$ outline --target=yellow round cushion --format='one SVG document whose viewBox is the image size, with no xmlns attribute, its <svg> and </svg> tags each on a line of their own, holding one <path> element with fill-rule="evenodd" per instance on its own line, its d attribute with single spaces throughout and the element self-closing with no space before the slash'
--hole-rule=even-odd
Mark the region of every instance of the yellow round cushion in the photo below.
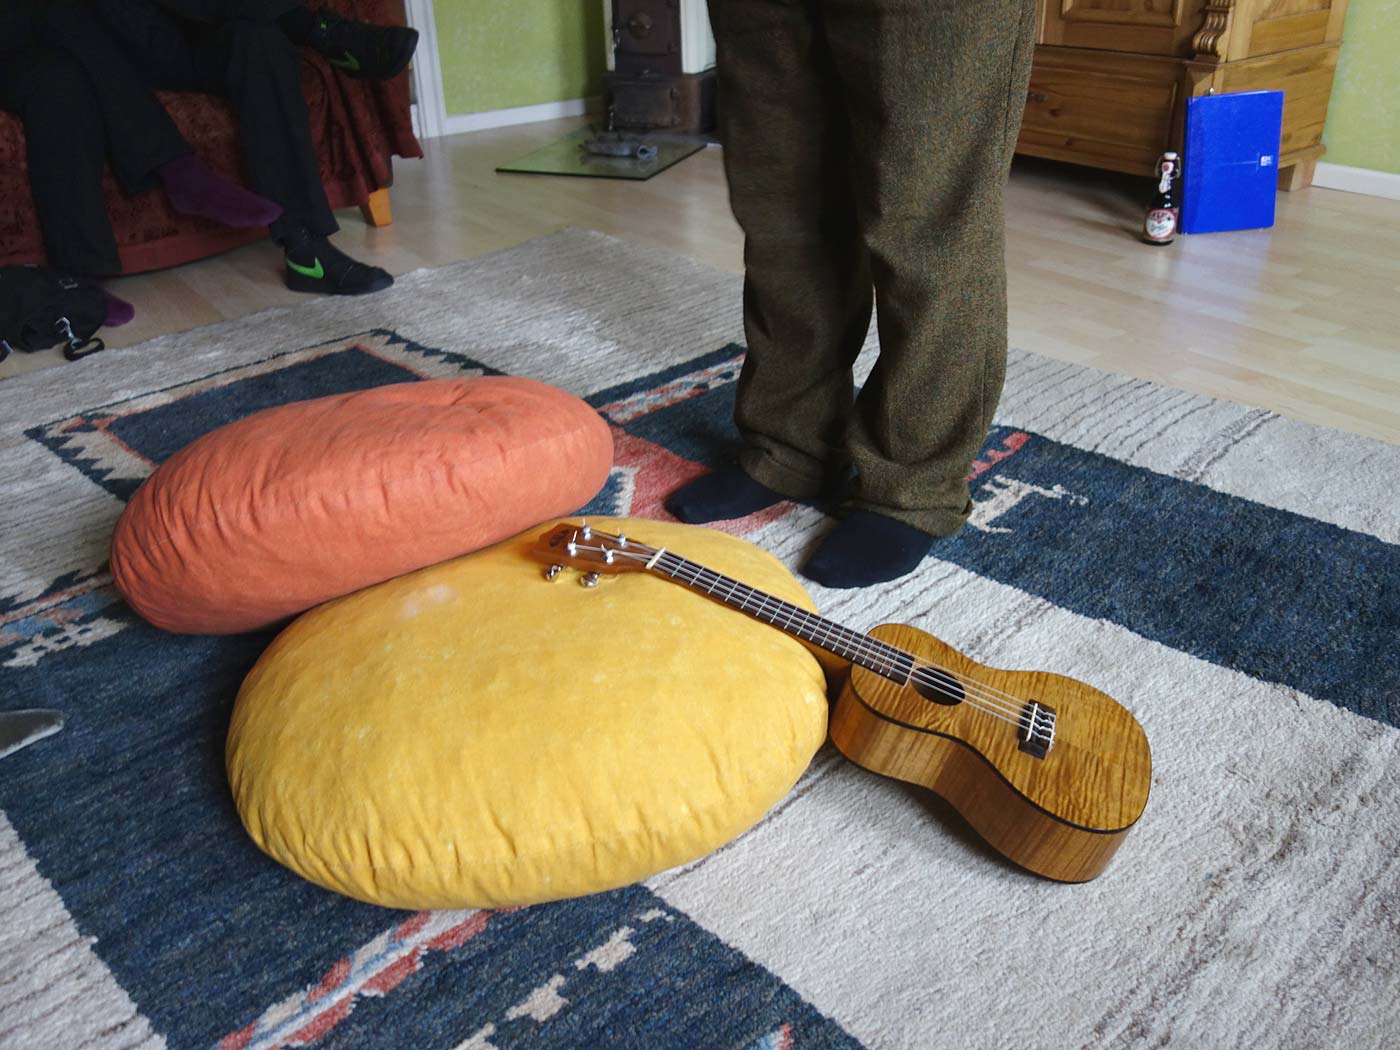
<svg viewBox="0 0 1400 1050">
<path fill-rule="evenodd" d="M 368 902 L 410 909 L 518 906 L 616 888 L 702 856 L 749 828 L 790 789 L 826 736 L 827 705 L 823 673 L 815 658 L 794 638 L 666 579 L 642 572 L 605 577 L 589 590 L 571 570 L 548 582 L 530 551 L 547 524 L 519 537 L 336 600 L 302 615 L 278 636 L 242 684 L 233 715 L 225 756 L 235 801 L 247 830 L 266 853 L 316 884 Z M 809 610 L 812 600 L 777 559 L 749 543 L 712 530 L 659 522 L 594 519 L 593 527 L 666 549 Z"/>
</svg>

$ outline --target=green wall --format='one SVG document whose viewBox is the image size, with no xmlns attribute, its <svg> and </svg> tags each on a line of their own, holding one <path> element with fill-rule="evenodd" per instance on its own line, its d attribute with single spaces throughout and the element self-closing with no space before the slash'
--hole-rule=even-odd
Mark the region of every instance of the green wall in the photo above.
<svg viewBox="0 0 1400 1050">
<path fill-rule="evenodd" d="M 434 9 L 447 114 L 461 114 L 597 96 L 606 63 L 602 4 L 597 0 L 435 0 Z"/>
<path fill-rule="evenodd" d="M 1324 136 L 1327 162 L 1400 174 L 1400 0 L 1350 0 L 1343 30 L 1342 43 Z"/>
<path fill-rule="evenodd" d="M 596 96 L 605 65 L 602 3 L 597 0 L 437 0 L 434 4 L 447 114 L 460 114 Z M 1350 0 L 1325 134 L 1327 162 L 1400 173 L 1400 0 Z"/>
</svg>

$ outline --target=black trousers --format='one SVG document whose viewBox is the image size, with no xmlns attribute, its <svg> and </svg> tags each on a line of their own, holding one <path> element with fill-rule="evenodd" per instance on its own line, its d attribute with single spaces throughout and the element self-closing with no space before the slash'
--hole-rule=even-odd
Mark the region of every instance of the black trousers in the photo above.
<svg viewBox="0 0 1400 1050">
<path fill-rule="evenodd" d="M 151 188 L 157 167 L 190 152 L 190 147 L 111 37 L 93 23 L 88 12 L 75 0 L 6 0 L 0 7 L 0 107 L 15 113 L 24 123 L 30 184 L 50 266 L 74 274 L 113 274 L 122 270 L 100 183 L 108 160 L 123 190 L 133 195 Z"/>
<path fill-rule="evenodd" d="M 207 92 L 227 96 L 238 114 L 241 146 L 249 183 L 256 192 L 282 206 L 285 215 L 272 227 L 274 237 L 297 225 L 326 236 L 338 229 L 322 185 L 300 80 L 301 66 L 298 50 L 277 23 L 277 17 L 303 4 L 298 0 L 90 0 L 150 87 Z"/>
</svg>

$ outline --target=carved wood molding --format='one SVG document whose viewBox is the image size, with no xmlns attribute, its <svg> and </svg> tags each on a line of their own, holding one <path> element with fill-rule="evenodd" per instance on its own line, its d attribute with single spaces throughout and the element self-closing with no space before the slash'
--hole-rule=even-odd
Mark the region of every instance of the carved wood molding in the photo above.
<svg viewBox="0 0 1400 1050">
<path fill-rule="evenodd" d="M 1235 5 L 1235 0 L 1209 0 L 1205 7 L 1202 23 L 1192 41 L 1192 45 L 1198 59 L 1218 61 L 1225 57 L 1224 53 L 1227 45 L 1231 20 Z"/>
</svg>

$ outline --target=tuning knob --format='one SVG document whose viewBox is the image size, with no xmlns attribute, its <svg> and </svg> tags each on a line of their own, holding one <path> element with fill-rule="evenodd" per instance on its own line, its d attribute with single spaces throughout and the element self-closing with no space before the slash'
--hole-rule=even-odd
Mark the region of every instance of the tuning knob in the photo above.
<svg viewBox="0 0 1400 1050">
<path fill-rule="evenodd" d="M 561 564 L 551 564 L 545 571 L 544 575 L 547 580 L 554 580 L 564 568 Z"/>
<path fill-rule="evenodd" d="M 580 584 L 587 588 L 592 588 L 597 586 L 600 578 L 598 572 L 590 572 L 583 575 L 580 579 Z"/>
</svg>

